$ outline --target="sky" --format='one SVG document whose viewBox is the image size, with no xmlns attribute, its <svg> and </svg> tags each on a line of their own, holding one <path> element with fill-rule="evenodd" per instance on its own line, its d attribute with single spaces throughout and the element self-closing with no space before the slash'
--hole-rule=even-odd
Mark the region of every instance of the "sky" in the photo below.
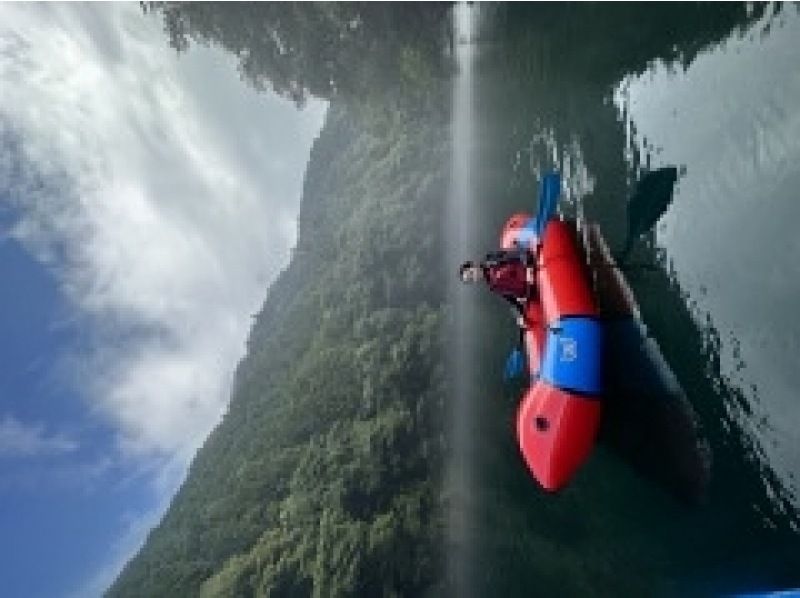
<svg viewBox="0 0 800 598">
<path fill-rule="evenodd" d="M 218 50 L 194 47 L 180 57 L 169 47 L 157 15 L 143 15 L 137 4 L 0 4 L 0 308 L 0 596 L 99 596 L 159 519 L 184 476 L 192 456 L 226 409 L 234 368 L 243 355 L 252 317 L 264 300 L 270 283 L 288 262 L 310 146 L 322 125 L 326 105 L 312 100 L 302 111 L 269 93 L 257 93 L 239 81 L 234 58 Z"/>
</svg>

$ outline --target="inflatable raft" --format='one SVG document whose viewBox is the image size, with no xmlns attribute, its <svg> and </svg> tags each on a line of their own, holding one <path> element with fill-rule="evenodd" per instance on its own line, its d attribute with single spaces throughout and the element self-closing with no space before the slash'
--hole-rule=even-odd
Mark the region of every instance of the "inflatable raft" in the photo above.
<svg viewBox="0 0 800 598">
<path fill-rule="evenodd" d="M 522 457 L 535 479 L 548 491 L 556 491 L 566 485 L 590 454 L 596 439 L 602 413 L 602 331 L 588 273 L 574 226 L 559 220 L 550 220 L 545 226 L 540 240 L 535 233 L 531 216 L 516 214 L 510 218 L 502 232 L 501 245 L 504 249 L 522 248 L 532 252 L 536 259 L 535 273 L 537 293 L 525 306 L 525 347 L 531 383 L 520 402 L 516 419 L 516 434 Z"/>
<path fill-rule="evenodd" d="M 539 241 L 531 215 L 517 213 L 508 220 L 501 234 L 501 247 L 507 250 L 522 248 L 536 255 L 536 295 L 526 304 L 524 340 L 530 383 L 518 407 L 515 425 L 520 452 L 530 472 L 543 488 L 552 492 L 564 487 L 587 459 L 598 437 L 641 474 L 689 502 L 701 501 L 707 490 L 710 476 L 711 453 L 686 394 L 641 320 L 640 311 L 631 289 L 596 225 L 577 226 L 575 222 L 548 221 Z"/>
</svg>

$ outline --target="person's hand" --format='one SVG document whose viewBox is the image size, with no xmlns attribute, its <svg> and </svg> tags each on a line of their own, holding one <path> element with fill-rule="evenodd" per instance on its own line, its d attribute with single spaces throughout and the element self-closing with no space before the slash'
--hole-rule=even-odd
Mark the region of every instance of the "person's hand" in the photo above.
<svg viewBox="0 0 800 598">
<path fill-rule="evenodd" d="M 528 267 L 527 269 L 526 267 L 526 283 L 530 285 L 534 285 L 536 281 L 536 273 L 535 268 Z"/>
</svg>

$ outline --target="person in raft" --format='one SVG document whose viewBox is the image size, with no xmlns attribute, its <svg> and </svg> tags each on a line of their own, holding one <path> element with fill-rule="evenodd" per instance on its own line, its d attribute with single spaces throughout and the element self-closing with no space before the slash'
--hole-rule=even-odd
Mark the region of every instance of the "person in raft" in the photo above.
<svg viewBox="0 0 800 598">
<path fill-rule="evenodd" d="M 526 327 L 525 316 L 525 305 L 535 294 L 535 279 L 534 256 L 529 252 L 522 249 L 508 251 L 489 252 L 483 261 L 477 264 L 471 261 L 464 262 L 459 269 L 459 277 L 464 284 L 475 283 L 484 280 L 491 291 L 500 295 L 513 306 L 515 318 L 520 331 L 519 340 L 519 348 L 513 351 L 507 362 L 505 378 L 509 379 L 518 375 L 522 367 L 522 351 Z"/>
<path fill-rule="evenodd" d="M 533 295 L 535 291 L 533 257 L 528 251 L 520 249 L 508 251 L 497 251 L 488 253 L 483 262 L 477 263 L 466 261 L 459 267 L 459 276 L 463 283 L 475 283 L 484 280 L 491 291 L 500 295 L 514 307 L 515 312 L 521 317 L 524 312 L 524 306 Z"/>
</svg>

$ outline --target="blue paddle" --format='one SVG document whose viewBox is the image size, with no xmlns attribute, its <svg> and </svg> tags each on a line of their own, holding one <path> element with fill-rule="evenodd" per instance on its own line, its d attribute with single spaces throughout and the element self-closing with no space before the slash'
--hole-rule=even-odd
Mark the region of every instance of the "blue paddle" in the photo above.
<svg viewBox="0 0 800 598">
<path fill-rule="evenodd" d="M 674 189 L 680 173 L 677 167 L 669 166 L 646 173 L 638 182 L 633 196 L 628 200 L 627 213 L 627 236 L 624 248 L 616 259 L 619 264 L 625 261 L 636 240 L 655 227 L 658 221 L 666 212 L 673 201 Z"/>
<path fill-rule="evenodd" d="M 523 370 L 524 364 L 522 353 L 519 349 L 514 349 L 509 355 L 506 361 L 503 379 L 507 382 L 515 378 L 519 377 Z"/>
<path fill-rule="evenodd" d="M 539 199 L 537 214 L 534 220 L 528 223 L 520 237 L 528 245 L 529 249 L 533 249 L 530 245 L 533 240 L 532 235 L 540 241 L 546 225 L 556 212 L 558 202 L 561 192 L 561 178 L 559 173 L 554 170 L 545 174 L 540 182 Z M 523 370 L 524 364 L 522 353 L 519 349 L 513 349 L 506 361 L 504 373 L 504 380 L 508 381 L 519 376 Z"/>
<path fill-rule="evenodd" d="M 548 221 L 555 215 L 561 191 L 561 178 L 559 172 L 552 171 L 545 174 L 542 179 L 540 184 L 539 201 L 537 214 L 534 223 L 534 231 L 538 239 L 541 240 L 544 229 Z"/>
<path fill-rule="evenodd" d="M 545 174 L 541 179 L 539 191 L 539 198 L 536 217 L 528 220 L 519 233 L 517 242 L 520 247 L 534 252 L 536 248 L 534 244 L 540 242 L 547 223 L 556 213 L 557 205 L 561 190 L 561 178 L 558 172 L 552 171 Z"/>
</svg>

